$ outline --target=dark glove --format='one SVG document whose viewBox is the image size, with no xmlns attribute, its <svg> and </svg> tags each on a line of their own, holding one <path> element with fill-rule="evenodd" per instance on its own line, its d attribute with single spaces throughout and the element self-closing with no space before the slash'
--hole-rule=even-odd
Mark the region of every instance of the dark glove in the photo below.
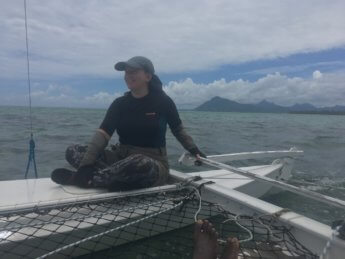
<svg viewBox="0 0 345 259">
<path fill-rule="evenodd" d="M 76 185 L 83 188 L 88 188 L 93 186 L 92 182 L 93 178 L 94 175 L 97 170 L 93 165 L 87 165 L 79 168 L 75 174 L 73 182 Z"/>
<path fill-rule="evenodd" d="M 199 155 L 200 157 L 207 158 L 206 155 L 199 150 L 198 147 L 195 147 L 189 150 L 189 152 L 194 156 L 195 156 Z M 198 160 L 197 160 L 193 163 L 197 166 L 201 166 L 202 165 L 202 161 Z"/>
<path fill-rule="evenodd" d="M 195 147 L 189 150 L 189 152 L 194 156 L 198 155 L 204 158 L 207 158 L 205 154 L 198 149 L 198 147 Z"/>
<path fill-rule="evenodd" d="M 80 163 L 80 168 L 83 167 L 93 165 L 99 157 L 102 151 L 104 150 L 108 143 L 108 139 L 106 138 L 104 134 L 97 130 L 94 135 L 91 141 L 88 145 L 88 147 L 87 151 L 84 155 L 83 159 Z"/>
</svg>

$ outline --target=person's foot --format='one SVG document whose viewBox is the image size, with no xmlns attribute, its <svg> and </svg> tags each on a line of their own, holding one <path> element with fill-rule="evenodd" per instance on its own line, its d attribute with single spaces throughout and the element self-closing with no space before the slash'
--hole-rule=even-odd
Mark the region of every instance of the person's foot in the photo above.
<svg viewBox="0 0 345 259">
<path fill-rule="evenodd" d="M 51 178 L 55 183 L 63 185 L 73 185 L 74 183 L 74 177 L 76 172 L 63 168 L 57 168 L 59 169 L 55 169 L 51 174 Z"/>
<path fill-rule="evenodd" d="M 238 258 L 239 250 L 239 242 L 237 238 L 228 238 L 227 241 L 226 246 L 221 257 L 221 259 L 236 259 Z"/>
<path fill-rule="evenodd" d="M 92 179 L 96 170 L 93 166 L 84 166 L 86 167 L 79 168 L 78 171 L 73 171 L 68 169 L 62 168 L 55 169 L 51 174 L 51 178 L 55 183 L 63 185 L 73 185 L 84 188 L 89 188 L 93 186 L 92 181 Z"/>
<path fill-rule="evenodd" d="M 206 220 L 199 220 L 195 223 L 194 236 L 194 246 L 193 259 L 213 259 L 217 258 L 217 254 L 218 246 L 217 239 L 218 235 L 211 223 L 210 223 Z"/>
</svg>

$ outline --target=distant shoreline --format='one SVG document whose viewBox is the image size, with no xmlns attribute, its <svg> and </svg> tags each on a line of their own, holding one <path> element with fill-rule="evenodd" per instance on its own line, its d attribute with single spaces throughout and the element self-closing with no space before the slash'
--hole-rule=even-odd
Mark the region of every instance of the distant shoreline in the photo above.
<svg viewBox="0 0 345 259">
<path fill-rule="evenodd" d="M 301 114 L 308 114 L 331 115 L 345 115 L 345 106 L 337 105 L 330 107 L 317 107 L 309 103 L 297 103 L 293 105 L 289 106 L 283 106 L 264 100 L 258 103 L 250 104 L 241 103 L 228 99 L 216 96 L 197 107 L 195 110 L 204 111 L 212 111 L 235 112 L 239 112 L 262 113 L 278 113 Z"/>
<path fill-rule="evenodd" d="M 229 111 L 211 110 L 207 110 L 187 109 L 178 109 L 178 111 L 183 112 L 221 112 L 232 113 L 230 112 L 239 113 L 256 113 L 283 114 L 299 114 L 320 115 L 339 115 L 344 116 L 345 112 L 341 111 L 294 111 L 278 112 L 270 111 L 272 112 L 266 111 L 235 111 Z M 51 107 L 37 106 L 32 107 L 35 109 L 78 109 L 99 110 L 106 110 L 106 108 L 96 108 L 74 107 Z M 28 107 L 27 106 L 9 105 L 0 105 L 0 108 L 12 107 L 15 108 L 28 109 Z"/>
<path fill-rule="evenodd" d="M 105 110 L 109 107 L 78 107 L 70 106 L 72 107 L 62 106 L 32 106 L 33 109 L 69 109 L 81 109 L 98 110 Z M 1 105 L 0 103 L 0 108 L 10 108 L 8 107 L 14 108 L 29 109 L 29 106 L 27 105 Z"/>
<path fill-rule="evenodd" d="M 178 111 L 185 111 L 204 112 L 213 112 L 232 113 L 255 113 L 262 114 L 266 113 L 273 114 L 300 114 L 319 115 L 343 115 L 341 116 L 345 115 L 345 112 L 327 111 L 299 111 L 281 112 L 267 112 L 259 111 L 261 112 L 247 111 L 224 111 L 206 110 L 195 110 L 191 109 L 189 110 L 184 109 Z"/>
<path fill-rule="evenodd" d="M 334 111 L 292 111 L 288 113 L 295 114 L 309 114 L 326 115 L 345 115 L 345 112 L 338 111 L 340 112 Z"/>
</svg>

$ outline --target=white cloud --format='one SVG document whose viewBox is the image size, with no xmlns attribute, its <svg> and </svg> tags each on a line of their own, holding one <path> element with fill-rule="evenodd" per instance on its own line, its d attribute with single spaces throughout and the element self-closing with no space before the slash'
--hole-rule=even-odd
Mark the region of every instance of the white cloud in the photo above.
<svg viewBox="0 0 345 259">
<path fill-rule="evenodd" d="M 336 67 L 340 68 L 345 67 L 345 61 L 326 61 L 328 62 L 323 62 L 307 63 L 300 65 L 295 65 L 297 64 L 291 65 L 275 66 L 258 69 L 252 70 L 248 72 L 243 73 L 241 74 L 246 74 L 263 75 L 270 74 L 278 72 L 283 74 L 300 72 L 303 71 L 311 70 L 316 68 L 325 67 Z"/>
<path fill-rule="evenodd" d="M 46 87 L 37 83 L 32 87 L 31 97 L 35 100 L 50 100 L 48 101 L 60 100 L 66 98 L 72 93 L 72 89 L 70 87 L 66 86 L 58 85 L 54 84 L 50 84 Z"/>
<path fill-rule="evenodd" d="M 195 83 L 189 78 L 180 82 L 171 82 L 164 87 L 165 92 L 181 107 L 191 108 L 201 104 L 215 96 L 218 96 L 244 103 L 255 103 L 265 99 L 281 105 L 291 105 L 297 103 L 303 103 L 308 102 L 318 106 L 332 106 L 336 104 L 345 105 L 345 86 L 344 88 L 345 77 L 345 73 L 323 74 L 313 72 L 313 78 L 307 79 L 296 77 L 288 77 L 279 73 L 270 74 L 253 82 L 241 80 L 228 81 L 221 79 L 208 84 L 201 84 Z"/>
<path fill-rule="evenodd" d="M 313 72 L 313 77 L 314 79 L 318 79 L 322 78 L 322 73 L 318 70 L 317 70 Z"/>
<path fill-rule="evenodd" d="M 173 99 L 179 108 L 193 108 L 199 105 L 215 96 L 218 96 L 243 103 L 256 103 L 265 99 L 281 105 L 291 105 L 297 103 L 303 103 L 307 102 L 319 106 L 345 105 L 345 74 L 343 71 L 336 73 L 321 73 L 314 71 L 309 78 L 291 77 L 278 73 L 269 74 L 254 81 L 247 81 L 242 79 L 227 81 L 223 79 L 216 80 L 208 84 L 196 83 L 190 78 L 177 82 L 171 81 L 163 87 L 165 92 Z M 124 94 L 121 92 L 110 92 L 102 91 L 85 94 L 81 97 L 81 92 L 75 90 L 67 85 L 52 85 L 44 86 L 37 84 L 33 86 L 32 97 L 33 105 L 38 106 L 91 107 L 107 108 L 114 99 Z M 14 103 L 27 104 L 27 99 L 20 95 L 7 95 L 1 98 L 3 105 Z"/>
<path fill-rule="evenodd" d="M 88 107 L 93 108 L 98 107 L 105 108 L 109 106 L 113 100 L 122 95 L 122 93 L 110 93 L 101 91 L 90 95 L 82 96 L 80 92 L 74 91 L 71 87 L 64 85 L 49 85 L 47 86 L 35 85 L 31 93 L 32 101 L 34 106 L 63 107 Z M 13 95 L 11 96 L 7 96 L 7 102 L 12 103 L 20 103 L 22 97 Z"/>
<path fill-rule="evenodd" d="M 118 93 L 110 94 L 106 92 L 101 92 L 94 94 L 95 95 L 85 97 L 85 101 L 93 104 L 104 105 L 108 105 L 115 99 L 121 96 L 123 94 Z"/>
<path fill-rule="evenodd" d="M 82 2 L 65 0 L 57 1 L 43 1 L 33 0 L 28 2 L 29 44 L 30 50 L 32 77 L 37 78 L 66 77 L 75 75 L 114 76 L 113 63 L 119 60 L 128 58 L 134 55 L 141 54 L 152 58 L 159 73 L 164 73 L 209 69 L 225 64 L 234 64 L 254 60 L 281 57 L 296 53 L 316 51 L 345 46 L 345 17 L 343 13 L 345 2 L 341 0 L 330 1 L 297 1 L 252 1 L 248 0 L 238 1 L 223 0 L 207 1 L 194 0 L 188 1 L 161 1 L 157 0 L 141 1 L 137 0 L 121 1 L 96 1 L 86 0 Z M 25 43 L 23 6 L 21 1 L 5 1 L 0 8 L 1 27 L 0 56 L 0 78 L 25 78 Z"/>
</svg>

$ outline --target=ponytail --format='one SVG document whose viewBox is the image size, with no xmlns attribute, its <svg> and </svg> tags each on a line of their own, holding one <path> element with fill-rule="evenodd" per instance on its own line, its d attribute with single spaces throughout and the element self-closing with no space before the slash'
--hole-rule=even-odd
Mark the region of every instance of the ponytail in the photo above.
<svg viewBox="0 0 345 259">
<path fill-rule="evenodd" d="M 148 86 L 149 87 L 149 91 L 158 92 L 163 92 L 162 86 L 162 82 L 161 81 L 157 75 L 153 74 Z"/>
</svg>

